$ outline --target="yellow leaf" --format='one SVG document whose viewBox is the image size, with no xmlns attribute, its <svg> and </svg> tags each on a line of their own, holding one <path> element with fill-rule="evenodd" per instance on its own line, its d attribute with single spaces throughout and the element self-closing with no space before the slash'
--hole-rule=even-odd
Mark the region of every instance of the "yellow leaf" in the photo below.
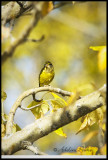
<svg viewBox="0 0 108 160">
<path fill-rule="evenodd" d="M 8 97 L 7 96 L 6 92 L 2 91 L 1 92 L 1 99 L 4 100 Z"/>
<path fill-rule="evenodd" d="M 102 128 L 103 131 L 106 131 L 106 123 L 103 123 L 101 128 Z"/>
<path fill-rule="evenodd" d="M 1 124 L 1 136 L 4 137 L 5 135 L 6 129 L 6 125 L 5 124 Z"/>
<path fill-rule="evenodd" d="M 4 114 L 4 117 L 6 121 L 5 122 L 2 118 L 2 137 L 4 137 L 6 132 L 6 122 L 8 118 L 8 115 Z M 16 124 L 14 122 L 12 128 L 12 133 L 14 133 L 22 129 Z"/>
<path fill-rule="evenodd" d="M 1 113 L 1 115 L 2 121 L 0 121 L 4 124 L 6 124 L 7 118 L 8 120 L 8 115 L 7 115 L 3 113 Z"/>
<path fill-rule="evenodd" d="M 106 143 L 100 150 L 100 152 L 102 155 L 106 155 Z"/>
<path fill-rule="evenodd" d="M 53 2 L 51 1 L 47 2 L 44 2 L 42 10 L 42 15 L 44 16 L 48 14 L 53 8 Z"/>
<path fill-rule="evenodd" d="M 53 99 L 55 100 L 51 100 L 51 104 L 53 108 L 53 111 L 59 109 L 57 108 L 61 108 L 65 107 L 65 105 L 63 101 L 60 100 L 62 99 Z"/>
<path fill-rule="evenodd" d="M 86 148 L 80 147 L 77 148 L 77 153 L 78 151 L 79 155 L 96 155 L 96 153 L 98 150 L 98 148 L 96 147 L 92 147 L 90 146 Z"/>
<path fill-rule="evenodd" d="M 106 46 L 93 46 L 95 47 L 91 46 L 90 49 L 92 49 L 96 51 L 100 51 L 98 53 L 98 64 L 99 70 L 102 72 L 105 68 L 106 70 Z"/>
<path fill-rule="evenodd" d="M 100 71 L 104 71 L 102 70 L 106 69 L 106 47 L 101 50 L 100 51 L 98 54 L 98 66 Z"/>
<path fill-rule="evenodd" d="M 12 133 L 15 133 L 16 131 L 16 124 L 13 124 L 12 129 Z"/>
<path fill-rule="evenodd" d="M 64 102 L 65 105 L 67 105 L 67 102 L 59 96 L 56 94 L 52 92 L 51 93 L 55 99 L 59 99 Z"/>
<path fill-rule="evenodd" d="M 76 134 L 77 134 L 81 131 L 88 127 L 93 125 L 94 123 L 98 123 L 100 127 L 102 126 L 103 116 L 103 112 L 102 108 L 100 108 L 96 109 L 95 111 L 93 111 L 85 116 L 81 118 L 83 119 L 83 121 L 80 127 L 80 128 Z"/>
<path fill-rule="evenodd" d="M 90 46 L 89 48 L 95 51 L 99 51 L 103 49 L 103 48 L 107 46 Z"/>
<path fill-rule="evenodd" d="M 60 136 L 62 136 L 66 138 L 67 138 L 67 135 L 64 133 L 62 128 L 60 128 L 54 131 L 54 132 Z"/>
<path fill-rule="evenodd" d="M 20 131 L 22 129 L 19 127 L 20 126 L 16 124 L 16 131 Z"/>
<path fill-rule="evenodd" d="M 88 115 L 87 122 L 88 120 L 88 126 L 91 126 L 98 121 L 98 117 L 96 113 L 96 111 L 94 111 L 90 113 L 86 115 Z"/>
<path fill-rule="evenodd" d="M 80 127 L 80 128 L 76 134 L 77 134 L 87 127 L 88 127 L 87 116 L 86 116 L 83 122 Z"/>
<path fill-rule="evenodd" d="M 17 125 L 18 124 L 13 123 L 12 132 L 13 133 L 14 133 L 18 131 L 22 129 Z"/>
<path fill-rule="evenodd" d="M 96 108 L 96 112 L 95 110 L 98 120 L 99 124 L 101 124 L 103 120 L 104 115 L 102 110 L 103 109 L 99 108 L 97 110 Z"/>
<path fill-rule="evenodd" d="M 34 101 L 33 101 L 29 104 L 30 105 L 26 107 L 28 108 L 32 108 L 30 107 L 40 104 L 42 105 L 36 107 L 32 109 L 31 110 L 31 111 L 35 117 L 37 119 L 41 118 L 44 114 L 48 112 L 49 108 L 49 106 L 47 102 L 45 101 L 38 102 Z"/>
<path fill-rule="evenodd" d="M 44 114 L 48 112 L 50 108 L 49 107 L 48 103 L 45 101 L 44 102 L 41 106 L 41 112 Z"/>
<path fill-rule="evenodd" d="M 72 93 L 71 97 L 70 95 L 67 101 L 67 106 L 68 106 L 75 102 L 78 97 L 79 97 L 79 93 L 76 91 L 72 92 Z"/>
<path fill-rule="evenodd" d="M 53 111 L 57 110 L 58 108 L 62 108 L 67 106 L 67 102 L 63 99 L 54 93 L 51 93 L 55 99 L 53 100 L 51 100 L 52 108 L 53 106 Z"/>
<path fill-rule="evenodd" d="M 85 143 L 89 141 L 90 139 L 98 134 L 98 131 L 93 131 L 89 133 L 83 138 L 82 143 Z"/>
</svg>

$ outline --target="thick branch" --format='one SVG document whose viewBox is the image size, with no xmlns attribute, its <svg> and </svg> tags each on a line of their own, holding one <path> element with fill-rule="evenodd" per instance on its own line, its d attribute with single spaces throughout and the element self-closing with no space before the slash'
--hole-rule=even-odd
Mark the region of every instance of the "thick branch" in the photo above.
<svg viewBox="0 0 108 160">
<path fill-rule="evenodd" d="M 16 132 L 15 134 L 11 135 L 8 137 L 4 137 L 2 141 L 2 152 L 5 154 L 11 154 L 21 149 L 22 149 L 20 143 L 21 145 L 22 141 L 29 141 L 32 143 L 42 137 L 45 136 L 55 130 L 71 122 L 75 121 L 79 118 L 89 113 L 106 104 L 106 97 L 105 99 L 106 91 L 106 85 L 103 86 L 103 87 L 96 91 L 88 95 L 83 97 L 70 106 L 69 107 L 61 108 L 54 112 L 37 120 L 33 123 L 30 125 L 29 125 L 20 131 Z M 33 90 L 32 90 L 28 93 L 30 94 L 31 91 L 31 94 Z M 36 91 L 35 88 L 34 91 Z M 26 95 L 27 97 L 28 95 L 28 94 Z M 19 100 L 21 100 L 20 98 Z"/>
</svg>

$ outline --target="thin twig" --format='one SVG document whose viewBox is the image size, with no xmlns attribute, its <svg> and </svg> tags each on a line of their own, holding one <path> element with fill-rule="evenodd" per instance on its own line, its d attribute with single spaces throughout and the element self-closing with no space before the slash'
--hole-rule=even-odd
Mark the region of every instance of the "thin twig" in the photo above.
<svg viewBox="0 0 108 160">
<path fill-rule="evenodd" d="M 45 38 L 44 34 L 40 39 L 34 39 L 26 38 L 25 41 L 30 42 L 40 42 Z"/>
<path fill-rule="evenodd" d="M 43 104 L 41 103 L 42 104 L 38 104 L 29 108 L 26 108 L 22 106 L 21 105 L 21 109 L 28 111 L 37 107 Z"/>
</svg>

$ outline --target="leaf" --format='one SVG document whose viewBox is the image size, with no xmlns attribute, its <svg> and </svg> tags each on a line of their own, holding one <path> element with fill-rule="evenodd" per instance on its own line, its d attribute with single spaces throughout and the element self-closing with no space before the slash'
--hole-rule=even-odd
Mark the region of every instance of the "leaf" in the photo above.
<svg viewBox="0 0 108 160">
<path fill-rule="evenodd" d="M 100 152 L 102 155 L 106 155 L 106 143 L 100 150 Z"/>
<path fill-rule="evenodd" d="M 100 51 L 98 54 L 98 64 L 99 70 L 102 72 L 105 68 L 106 70 L 106 47 L 101 50 Z"/>
<path fill-rule="evenodd" d="M 56 94 L 52 92 L 51 94 L 52 94 L 55 99 L 59 99 L 64 102 L 65 105 L 67 105 L 67 102 L 59 96 Z"/>
<path fill-rule="evenodd" d="M 90 46 L 89 48 L 95 51 L 99 51 L 105 47 L 106 46 Z"/>
<path fill-rule="evenodd" d="M 104 132 L 106 131 L 106 123 L 103 123 L 101 127 Z"/>
<path fill-rule="evenodd" d="M 53 108 L 53 111 L 59 109 L 57 108 L 61 108 L 65 107 L 65 106 L 64 102 L 59 99 L 54 99 L 56 100 L 51 100 L 51 104 Z"/>
<path fill-rule="evenodd" d="M 67 138 L 67 135 L 64 133 L 62 128 L 60 128 L 54 131 L 54 132 L 60 136 L 62 136 L 66 138 Z"/>
<path fill-rule="evenodd" d="M 106 69 L 106 46 L 91 46 L 90 49 L 93 49 L 95 51 L 99 51 L 98 54 L 98 67 L 101 72 L 105 69 Z"/>
<path fill-rule="evenodd" d="M 82 143 L 85 143 L 89 141 L 90 139 L 98 134 L 98 131 L 92 131 L 90 132 L 83 138 Z"/>
<path fill-rule="evenodd" d="M 98 120 L 98 124 L 99 122 L 100 126 L 103 120 L 104 115 L 103 112 L 102 108 L 98 108 L 97 110 L 96 108 L 96 112 L 95 110 Z"/>
<path fill-rule="evenodd" d="M 96 155 L 96 153 L 98 150 L 98 148 L 96 147 L 92 147 L 90 146 L 86 148 L 80 147 L 77 148 L 77 151 L 79 155 Z"/>
<path fill-rule="evenodd" d="M 12 133 L 15 133 L 16 131 L 16 124 L 13 124 L 12 129 Z"/>
<path fill-rule="evenodd" d="M 86 116 L 83 122 L 80 127 L 80 128 L 76 134 L 77 134 L 87 127 L 88 127 L 87 118 L 87 116 Z"/>
<path fill-rule="evenodd" d="M 51 1 L 47 2 L 44 2 L 42 10 L 42 15 L 44 16 L 48 14 L 53 8 L 53 2 Z"/>
<path fill-rule="evenodd" d="M 6 125 L 5 124 L 1 124 L 1 136 L 4 137 L 6 132 Z"/>
<path fill-rule="evenodd" d="M 4 124 L 5 124 L 8 118 L 8 115 L 7 115 L 3 113 L 1 113 L 1 115 L 2 121 L 0 121 Z"/>
<path fill-rule="evenodd" d="M 48 103 L 45 101 L 44 102 L 41 106 L 41 110 L 43 114 L 44 112 L 44 114 L 48 112 L 50 108 L 49 107 Z"/>
<path fill-rule="evenodd" d="M 14 133 L 22 129 L 18 126 L 18 125 L 14 123 L 12 129 L 12 133 Z"/>
<path fill-rule="evenodd" d="M 3 101 L 6 100 L 7 96 L 6 92 L 2 91 L 1 92 L 1 98 Z"/>
<path fill-rule="evenodd" d="M 67 101 L 67 106 L 68 106 L 75 102 L 78 97 L 79 97 L 79 93 L 76 91 L 72 92 L 72 93 L 71 97 L 70 95 Z"/>
<path fill-rule="evenodd" d="M 16 131 L 20 131 L 22 129 L 19 127 L 20 126 L 16 124 Z"/>
<path fill-rule="evenodd" d="M 53 108 L 53 111 L 57 110 L 58 108 L 62 108 L 67 106 L 67 102 L 63 99 L 54 93 L 51 93 L 55 99 L 53 100 L 51 100 L 51 104 Z"/>
<path fill-rule="evenodd" d="M 86 128 L 91 126 L 96 123 L 98 123 L 100 127 L 102 126 L 103 116 L 103 112 L 102 108 L 99 108 L 94 111 L 90 113 L 83 117 L 82 116 L 83 120 L 83 121 L 80 127 L 80 128 L 76 134 L 77 134 Z"/>
<path fill-rule="evenodd" d="M 2 124 L 1 124 L 1 127 L 2 127 L 2 137 L 4 137 L 6 133 L 6 122 L 8 120 L 8 115 L 4 114 L 5 122 L 4 119 L 2 119 Z M 14 133 L 22 129 L 17 124 L 13 123 L 13 126 L 12 126 L 12 133 Z M 2 118 L 3 118 L 3 117 Z"/>
<path fill-rule="evenodd" d="M 31 109 L 31 111 L 35 117 L 37 119 L 41 118 L 44 114 L 48 112 L 50 108 L 49 107 L 48 103 L 45 101 L 38 102 L 34 101 L 33 101 L 29 104 L 30 105 L 26 107 L 29 108 L 36 105 L 41 104 L 41 105 L 36 107 L 36 108 Z"/>
</svg>

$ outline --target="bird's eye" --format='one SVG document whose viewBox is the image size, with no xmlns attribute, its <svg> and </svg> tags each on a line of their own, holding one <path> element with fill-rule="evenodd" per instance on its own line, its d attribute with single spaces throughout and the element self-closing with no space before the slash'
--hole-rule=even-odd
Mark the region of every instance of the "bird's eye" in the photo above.
<svg viewBox="0 0 108 160">
<path fill-rule="evenodd" d="M 52 64 L 49 64 L 49 67 L 52 67 Z"/>
</svg>

